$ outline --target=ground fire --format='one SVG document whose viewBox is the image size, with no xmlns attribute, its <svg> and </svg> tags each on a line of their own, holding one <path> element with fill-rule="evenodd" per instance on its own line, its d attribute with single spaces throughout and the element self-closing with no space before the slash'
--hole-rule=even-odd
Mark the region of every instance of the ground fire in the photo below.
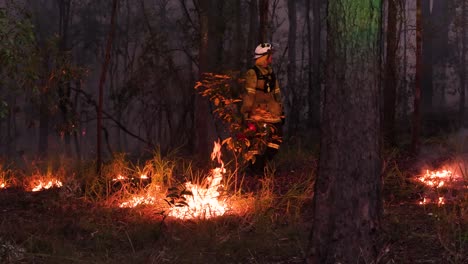
<svg viewBox="0 0 468 264">
<path fill-rule="evenodd" d="M 221 143 L 217 142 L 214 142 L 214 147 L 211 155 L 211 159 L 217 162 L 219 166 L 211 170 L 208 176 L 200 181 L 199 183 L 193 183 L 190 181 L 183 183 L 183 190 L 178 197 L 180 202 L 168 202 L 172 205 L 168 213 L 169 216 L 181 219 L 192 219 L 194 218 L 207 219 L 225 214 L 229 208 L 225 202 L 225 201 L 220 200 L 221 195 L 220 190 L 223 189 L 222 180 L 226 170 L 224 167 L 224 163 L 221 158 Z M 120 203 L 119 207 L 124 208 L 132 208 L 141 205 L 152 205 L 157 204 L 156 195 L 146 194 L 144 195 L 136 195 L 124 202 Z M 125 178 L 119 175 L 121 177 L 116 177 L 113 181 L 123 180 Z M 146 179 L 149 177 L 143 177 L 142 175 L 141 179 Z"/>
<path fill-rule="evenodd" d="M 418 177 L 417 176 L 417 181 L 423 183 L 427 190 L 423 194 L 422 200 L 418 203 L 422 205 L 433 203 L 438 205 L 442 205 L 449 201 L 456 199 L 453 190 L 467 188 L 463 186 L 463 177 L 449 169 L 445 169 L 441 170 L 426 170 L 425 173 Z"/>
<path fill-rule="evenodd" d="M 183 219 L 200 218 L 206 219 L 223 215 L 227 210 L 227 206 L 225 202 L 220 200 L 220 194 L 219 190 L 223 188 L 221 183 L 223 175 L 226 171 L 224 167 L 224 163 L 221 158 L 221 145 L 219 142 L 215 142 L 212 154 L 211 155 L 211 159 L 217 161 L 220 167 L 214 168 L 206 179 L 204 179 L 201 185 L 194 184 L 190 182 L 185 182 L 185 189 L 188 190 L 191 195 L 183 195 L 186 201 L 186 206 L 175 206 L 170 209 L 169 216 Z"/>
<path fill-rule="evenodd" d="M 51 179 L 53 180 L 38 180 L 33 182 L 33 186 L 35 186 L 30 190 L 33 192 L 41 191 L 44 190 L 49 189 L 53 187 L 60 187 L 62 186 L 62 182 L 56 179 Z"/>
</svg>

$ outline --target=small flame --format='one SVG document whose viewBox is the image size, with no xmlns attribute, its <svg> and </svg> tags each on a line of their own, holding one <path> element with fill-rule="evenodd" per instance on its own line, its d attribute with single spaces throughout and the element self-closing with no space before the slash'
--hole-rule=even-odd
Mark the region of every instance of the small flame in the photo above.
<svg viewBox="0 0 468 264">
<path fill-rule="evenodd" d="M 420 201 L 419 204 L 422 205 L 427 204 L 427 202 L 426 198 L 423 198 L 423 201 Z"/>
<path fill-rule="evenodd" d="M 0 189 L 2 189 L 6 188 L 6 183 L 0 182 Z"/>
<path fill-rule="evenodd" d="M 61 181 L 54 179 L 56 180 L 49 180 L 48 182 L 40 180 L 38 182 L 35 187 L 32 188 L 32 192 L 35 192 L 52 188 L 53 187 L 60 187 L 63 185 Z"/>
<path fill-rule="evenodd" d="M 438 205 L 444 205 L 445 203 L 445 198 L 443 197 L 438 197 Z"/>
<path fill-rule="evenodd" d="M 172 207 L 169 215 L 174 217 L 183 219 L 198 218 L 203 218 L 207 219 L 212 217 L 221 216 L 225 214 L 227 210 L 227 206 L 224 202 L 219 200 L 220 194 L 218 190 L 223 187 L 221 183 L 223 175 L 226 171 L 224 167 L 224 163 L 221 158 L 221 144 L 218 142 L 214 142 L 214 147 L 211 156 L 212 161 L 216 159 L 220 166 L 212 170 L 209 176 L 205 180 L 204 184 L 200 186 L 187 181 L 185 184 L 186 189 L 190 191 L 194 195 L 183 195 L 186 199 L 188 206 L 178 207 Z M 202 187 L 202 186 L 206 186 L 206 188 Z"/>
</svg>

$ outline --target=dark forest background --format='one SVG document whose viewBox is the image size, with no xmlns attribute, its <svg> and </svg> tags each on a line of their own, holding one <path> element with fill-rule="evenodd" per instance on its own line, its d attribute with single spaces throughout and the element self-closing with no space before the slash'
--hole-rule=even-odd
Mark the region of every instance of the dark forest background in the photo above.
<svg viewBox="0 0 468 264">
<path fill-rule="evenodd" d="M 219 127 L 211 123 L 210 105 L 200 99 L 193 87 L 203 72 L 227 73 L 240 78 L 245 70 L 252 65 L 252 52 L 260 41 L 274 42 L 276 49 L 274 65 L 282 88 L 286 119 L 284 129 L 285 143 L 301 140 L 305 142 L 317 141 L 320 116 L 320 94 L 323 89 L 326 47 L 326 0 L 296 1 L 246 1 L 125 0 L 117 1 L 113 22 L 113 1 L 54 0 L 0 1 L 0 99 L 0 151 L 3 156 L 13 160 L 51 155 L 64 155 L 80 159 L 96 159 L 97 131 L 101 131 L 103 158 L 109 158 L 113 153 L 122 152 L 141 156 L 157 147 L 165 152 L 178 148 L 189 153 L 209 153 L 213 139 L 225 136 Z M 421 137 L 461 127 L 465 125 L 466 51 L 466 4 L 464 0 L 422 1 L 419 10 L 416 1 L 384 1 L 381 24 L 382 112 L 385 142 L 405 146 L 416 140 L 411 131 L 421 123 Z M 102 129 L 97 129 L 100 106 L 99 92 L 102 84 Z M 420 105 L 416 105 L 414 93 L 421 90 Z M 414 119 L 414 109 L 422 110 L 419 120 Z M 232 89 L 243 89 L 240 84 Z M 416 32 L 421 33 L 419 42 Z"/>
</svg>

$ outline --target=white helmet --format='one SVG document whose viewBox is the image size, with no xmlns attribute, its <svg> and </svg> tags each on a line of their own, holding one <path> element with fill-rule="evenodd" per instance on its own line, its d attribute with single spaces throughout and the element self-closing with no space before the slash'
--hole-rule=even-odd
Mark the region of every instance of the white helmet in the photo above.
<svg viewBox="0 0 468 264">
<path fill-rule="evenodd" d="M 255 52 L 254 59 L 256 59 L 268 54 L 270 54 L 273 50 L 273 45 L 269 43 L 261 43 L 256 47 Z"/>
</svg>

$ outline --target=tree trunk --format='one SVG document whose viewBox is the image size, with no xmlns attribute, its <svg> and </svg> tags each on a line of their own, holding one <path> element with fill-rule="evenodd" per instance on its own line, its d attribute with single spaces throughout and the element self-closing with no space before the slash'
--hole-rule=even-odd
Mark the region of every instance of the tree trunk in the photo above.
<svg viewBox="0 0 468 264">
<path fill-rule="evenodd" d="M 100 79 L 99 84 L 99 94 L 97 114 L 97 163 L 96 169 L 98 173 L 100 172 L 102 163 L 102 155 L 101 151 L 102 145 L 102 133 L 103 127 L 102 123 L 103 103 L 104 85 L 107 73 L 107 69 L 109 65 L 110 61 L 111 52 L 113 37 L 115 30 L 115 22 L 117 10 L 117 4 L 118 0 L 113 0 L 110 30 L 108 35 L 105 53 L 105 59 L 102 66 Z"/>
<path fill-rule="evenodd" d="M 307 262 L 317 264 L 346 263 L 371 263 L 376 257 L 374 244 L 382 211 L 381 185 L 380 136 L 380 100 L 379 95 L 380 33 L 381 1 L 377 0 L 330 0 L 328 8 L 326 83 L 323 99 L 323 114 L 321 125 L 320 160 L 315 188 L 313 229 L 311 233 Z"/>
<path fill-rule="evenodd" d="M 422 31 L 421 0 L 417 0 L 416 3 L 416 61 L 414 95 L 413 109 L 412 132 L 411 153 L 416 154 L 419 152 L 420 144 L 421 117 L 421 108 L 420 104 L 421 96 L 421 87 L 422 55 L 421 51 L 422 45 Z"/>
<path fill-rule="evenodd" d="M 467 16 L 466 0 L 462 0 L 461 21 L 461 54 L 459 70 L 460 88 L 459 114 L 459 122 L 460 126 L 464 127 L 465 111 L 466 89 L 466 14 Z"/>
<path fill-rule="evenodd" d="M 260 44 L 268 41 L 268 21 L 269 1 L 267 0 L 259 0 L 259 12 L 260 24 L 258 40 Z"/>
<path fill-rule="evenodd" d="M 39 135 L 38 152 L 39 156 L 43 158 L 47 157 L 48 153 L 48 147 L 49 125 L 49 101 L 48 99 L 49 95 L 47 91 L 46 92 L 42 92 L 40 96 L 39 123 Z"/>
<path fill-rule="evenodd" d="M 222 32 L 219 31 L 221 26 L 217 23 L 222 23 L 221 19 L 222 15 L 222 1 L 203 0 L 199 2 L 200 43 L 199 50 L 199 79 L 202 79 L 204 73 L 211 73 L 220 68 L 222 45 Z M 209 100 L 196 93 L 194 102 L 195 108 L 194 118 L 195 132 L 195 144 L 194 153 L 200 154 L 199 158 L 203 159 L 209 156 L 213 143 L 217 138 L 216 127 L 211 105 Z"/>
<path fill-rule="evenodd" d="M 68 108 L 70 100 L 71 92 L 70 82 L 59 82 L 58 90 L 60 98 L 59 103 L 59 108 L 61 111 L 63 122 L 62 131 L 64 139 L 65 147 L 65 151 L 68 156 L 72 155 L 71 154 L 71 136 L 70 123 L 69 110 Z M 58 0 L 59 10 L 59 21 L 60 43 L 59 47 L 60 51 L 60 55 L 64 58 L 65 64 L 68 60 L 67 50 L 68 48 L 68 38 L 69 34 L 68 30 L 71 18 L 70 14 L 71 0 Z M 66 65 L 61 65 L 60 68 Z"/>
<path fill-rule="evenodd" d="M 434 26 L 432 22 L 431 15 L 430 1 L 426 0 L 421 2 L 422 18 L 422 55 L 421 90 L 422 93 L 421 96 L 423 113 L 431 113 L 433 110 L 433 93 L 434 95 L 433 86 L 433 61 L 432 57 L 433 49 L 432 42 L 433 44 Z"/>
<path fill-rule="evenodd" d="M 297 26 L 296 19 L 296 0 L 288 0 L 288 18 L 289 22 L 288 41 L 288 58 L 287 73 L 288 83 L 286 88 L 290 91 L 285 94 L 290 94 L 292 97 L 287 99 L 288 103 L 290 100 L 291 104 L 289 107 L 290 113 L 287 120 L 288 126 L 288 131 L 287 136 L 293 136 L 293 132 L 297 131 L 297 126 L 299 122 L 300 98 L 299 90 L 296 86 L 296 30 Z"/>
<path fill-rule="evenodd" d="M 249 7 L 249 15 L 250 13 L 249 22 L 249 28 L 247 44 L 246 53 L 246 57 L 247 67 L 251 67 L 249 66 L 254 63 L 253 62 L 254 50 L 257 44 L 257 38 L 256 40 L 258 25 L 258 9 L 257 0 L 250 0 Z"/>
<path fill-rule="evenodd" d="M 43 65 L 45 73 L 43 77 L 43 82 L 42 86 L 40 90 L 39 101 L 40 99 L 39 106 L 39 130 L 38 149 L 38 153 L 39 157 L 46 158 L 48 154 L 48 148 L 49 126 L 49 121 L 50 117 L 49 108 L 49 101 L 50 91 L 49 93 L 51 83 L 47 80 L 53 79 L 48 75 L 49 67 L 49 55 L 45 54 L 43 61 Z"/>
<path fill-rule="evenodd" d="M 434 1 L 433 4 L 432 20 L 436 22 L 434 26 L 435 28 L 435 33 L 433 39 L 433 54 L 434 74 L 437 78 L 439 85 L 435 86 L 434 97 L 434 106 L 441 110 L 446 109 L 446 100 L 445 96 L 447 84 L 447 76 L 446 72 L 448 59 L 447 59 L 450 55 L 448 51 L 449 50 L 448 33 L 450 32 L 449 13 L 449 0 L 444 1 Z"/>
<path fill-rule="evenodd" d="M 235 22 L 234 41 L 233 46 L 234 52 L 234 56 L 232 57 L 233 63 L 233 67 L 235 71 L 239 71 L 243 68 L 242 61 L 242 46 L 244 42 L 243 34 L 242 29 L 242 25 L 243 19 L 242 21 L 241 4 L 241 0 L 236 0 L 234 4 L 234 9 L 235 19 L 234 17 Z"/>
<path fill-rule="evenodd" d="M 81 128 L 82 130 L 81 123 L 79 123 L 77 129 L 76 127 L 73 131 L 74 144 L 75 146 L 76 157 L 79 161 L 80 160 L 82 159 L 81 148 L 79 140 L 81 133 Z M 75 93 L 74 100 L 74 105 L 73 103 L 74 108 L 74 112 L 77 112 L 79 94 L 77 93 Z M 81 90 L 82 82 L 81 80 L 77 80 L 76 83 L 76 88 L 78 91 Z"/>
<path fill-rule="evenodd" d="M 384 131 L 384 141 L 392 147 L 395 143 L 395 116 L 397 79 L 396 72 L 396 54 L 398 45 L 397 42 L 397 0 L 388 0 L 387 34 L 387 39 L 385 71 L 385 80 L 386 78 L 384 89 L 384 113 L 383 117 Z"/>
<path fill-rule="evenodd" d="M 309 32 L 311 28 L 310 23 L 310 19 L 307 15 L 308 25 L 308 38 L 312 43 L 309 42 L 309 65 L 311 65 L 308 70 L 309 82 L 308 81 L 309 101 L 309 105 L 308 126 L 311 128 L 318 128 L 320 120 L 320 98 L 321 82 L 320 75 L 321 34 L 322 30 L 321 25 L 321 12 L 322 0 L 312 0 L 313 24 L 313 32 Z M 306 1 L 306 9 L 309 10 L 311 1 Z"/>
</svg>

